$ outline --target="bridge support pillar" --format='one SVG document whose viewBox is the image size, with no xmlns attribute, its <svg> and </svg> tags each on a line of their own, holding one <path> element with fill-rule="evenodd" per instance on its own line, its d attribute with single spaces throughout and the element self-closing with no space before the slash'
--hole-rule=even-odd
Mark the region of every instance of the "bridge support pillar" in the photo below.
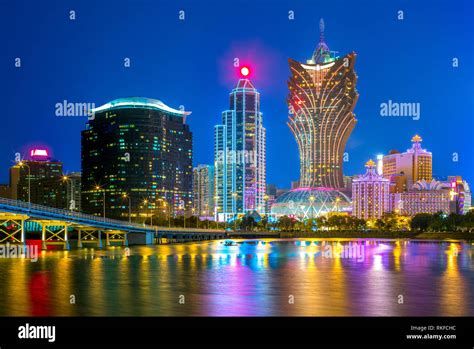
<svg viewBox="0 0 474 349">
<path fill-rule="evenodd" d="M 42 250 L 47 250 L 46 237 L 46 226 L 44 225 L 42 225 Z"/>
<path fill-rule="evenodd" d="M 21 221 L 21 244 L 25 245 L 26 244 L 25 237 L 25 221 L 23 218 Z"/>
<path fill-rule="evenodd" d="M 106 246 L 110 246 L 110 237 L 108 232 L 105 232 L 106 236 Z"/>
<path fill-rule="evenodd" d="M 66 250 L 70 250 L 70 246 L 68 234 L 68 227 L 66 224 L 64 227 L 64 242 L 63 249 Z"/>
<path fill-rule="evenodd" d="M 123 246 L 126 247 L 128 246 L 128 235 L 129 234 L 125 233 L 123 235 Z"/>
<path fill-rule="evenodd" d="M 100 248 L 104 247 L 102 245 L 102 241 L 101 232 L 99 229 L 98 234 L 98 246 L 96 247 Z"/>
<path fill-rule="evenodd" d="M 81 248 L 83 247 L 82 242 L 82 230 L 79 229 L 78 231 L 78 235 L 77 248 Z"/>
</svg>

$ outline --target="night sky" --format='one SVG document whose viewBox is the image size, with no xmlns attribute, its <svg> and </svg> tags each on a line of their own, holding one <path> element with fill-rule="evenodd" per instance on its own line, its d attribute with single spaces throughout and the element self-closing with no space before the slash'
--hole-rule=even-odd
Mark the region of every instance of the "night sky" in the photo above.
<svg viewBox="0 0 474 349">
<path fill-rule="evenodd" d="M 341 56 L 353 51 L 357 53 L 356 71 L 358 75 L 357 89 L 360 95 L 355 111 L 358 122 L 346 146 L 350 161 L 344 164 L 344 174 L 362 173 L 365 160 L 393 149 L 404 151 L 411 146 L 410 139 L 417 132 L 424 138 L 423 146 L 433 153 L 433 174 L 439 178 L 460 174 L 473 184 L 473 159 L 472 145 L 474 98 L 473 1 L 463 1 L 315 1 L 207 1 L 203 0 L 145 1 L 48 1 L 0 0 L 0 27 L 2 50 L 0 57 L 1 98 L 0 183 L 8 182 L 8 167 L 12 165 L 15 151 L 26 155 L 30 146 L 46 145 L 57 159 L 63 161 L 67 172 L 80 170 L 80 132 L 85 126 L 86 118 L 82 116 L 55 116 L 55 104 L 63 101 L 101 105 L 116 98 L 138 96 L 160 99 L 174 109 L 182 105 L 193 113 L 188 119 L 194 138 L 194 164 L 213 163 L 213 125 L 221 123 L 221 112 L 229 107 L 228 94 L 237 84 L 238 75 L 232 59 L 238 58 L 252 67 L 252 81 L 261 94 L 261 108 L 267 133 L 267 180 L 285 188 L 300 176 L 297 145 L 287 125 L 286 82 L 289 76 L 288 57 L 304 62 L 310 57 L 319 39 L 319 19 L 323 17 L 326 24 L 326 43 Z M 421 103 L 421 118 L 417 122 L 410 117 L 381 117 L 380 104 L 388 101 Z M 404 20 L 397 20 L 397 10 L 404 10 Z M 179 10 L 185 10 L 185 21 L 179 21 Z M 131 67 L 124 67 L 124 58 L 131 58 Z M 452 67 L 453 58 L 459 58 L 459 68 Z M 14 67 L 16 57 L 21 58 L 21 68 Z M 70 9 L 75 11 L 76 20 L 69 20 Z M 295 20 L 288 20 L 289 10 L 294 11 Z M 459 162 L 453 161 L 453 153 L 458 153 Z"/>
</svg>

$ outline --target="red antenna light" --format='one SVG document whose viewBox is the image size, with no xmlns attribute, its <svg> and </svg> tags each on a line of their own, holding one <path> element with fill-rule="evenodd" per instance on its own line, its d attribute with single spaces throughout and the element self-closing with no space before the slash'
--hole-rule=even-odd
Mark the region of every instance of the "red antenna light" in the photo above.
<svg viewBox="0 0 474 349">
<path fill-rule="evenodd" d="M 240 70 L 241 75 L 242 77 L 246 77 L 250 74 L 250 70 L 247 66 L 243 66 Z"/>
</svg>

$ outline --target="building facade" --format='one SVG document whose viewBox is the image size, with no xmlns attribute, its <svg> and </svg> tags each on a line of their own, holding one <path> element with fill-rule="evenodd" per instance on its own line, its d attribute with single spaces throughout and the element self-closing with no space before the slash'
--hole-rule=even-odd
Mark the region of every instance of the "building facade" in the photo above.
<svg viewBox="0 0 474 349">
<path fill-rule="evenodd" d="M 352 191 L 353 209 L 352 214 L 358 218 L 369 220 L 381 218 L 384 213 L 390 211 L 389 191 L 390 185 L 389 180 L 384 178 L 376 172 L 376 164 L 370 159 L 366 164 L 366 173 L 353 179 L 352 184 Z"/>
<path fill-rule="evenodd" d="M 320 40 L 311 58 L 305 64 L 289 58 L 291 75 L 288 82 L 289 94 L 287 101 L 289 106 L 289 119 L 288 124 L 297 142 L 300 155 L 300 187 L 319 187 L 344 188 L 342 165 L 346 143 L 356 123 L 354 109 L 359 96 L 356 87 L 357 76 L 354 70 L 356 54 L 353 52 L 343 57 L 336 57 L 334 53 L 329 50 L 324 37 L 324 23 L 321 18 L 320 25 Z"/>
<path fill-rule="evenodd" d="M 395 212 L 405 216 L 413 216 L 419 213 L 426 213 L 433 214 L 438 212 L 442 212 L 448 214 L 451 212 L 450 205 L 450 196 L 449 191 L 443 190 L 415 190 L 413 191 L 393 194 L 395 207 L 394 208 Z"/>
<path fill-rule="evenodd" d="M 85 130 L 82 133 L 82 200 L 81 204 L 84 212 L 101 216 L 105 213 L 106 217 L 128 220 L 130 209 L 133 221 L 142 222 L 167 207 L 170 214 L 181 215 L 188 212 L 192 207 L 192 135 L 185 117 L 191 113 L 171 108 L 159 100 L 135 97 L 117 99 L 93 110 Z"/>
<path fill-rule="evenodd" d="M 54 208 L 67 209 L 66 185 L 63 179 L 63 165 L 60 161 L 52 160 L 45 149 L 31 149 L 29 158 L 20 161 L 10 168 L 9 175 L 9 184 L 3 186 L 0 195 L 2 197 L 22 201 Z"/>
<path fill-rule="evenodd" d="M 468 213 L 471 208 L 471 193 L 470 188 L 467 181 L 463 180 L 461 176 L 448 176 L 447 181 L 443 184 L 450 189 L 451 201 L 451 211 L 460 214 L 464 214 Z"/>
<path fill-rule="evenodd" d="M 210 165 L 199 165 L 193 169 L 193 213 L 198 216 L 204 217 L 208 217 L 213 216 L 214 204 L 214 167 Z"/>
<path fill-rule="evenodd" d="M 222 124 L 215 126 L 214 166 L 215 172 L 215 214 L 217 220 L 227 220 L 235 215 L 256 211 L 263 214 L 265 210 L 264 198 L 266 189 L 266 131 L 263 125 L 263 117 L 260 111 L 260 95 L 249 79 L 240 79 L 236 87 L 230 94 L 230 108 L 222 113 Z"/>
<path fill-rule="evenodd" d="M 388 179 L 394 175 L 404 174 L 406 176 L 407 186 L 408 189 L 417 181 L 421 180 L 432 181 L 432 153 L 426 150 L 421 148 L 422 137 L 415 135 L 412 139 L 412 147 L 402 154 L 396 151 L 391 151 L 390 154 L 383 157 L 383 176 Z"/>
<path fill-rule="evenodd" d="M 81 211 L 81 172 L 73 172 L 63 177 L 67 185 L 67 201 L 70 210 Z"/>
</svg>

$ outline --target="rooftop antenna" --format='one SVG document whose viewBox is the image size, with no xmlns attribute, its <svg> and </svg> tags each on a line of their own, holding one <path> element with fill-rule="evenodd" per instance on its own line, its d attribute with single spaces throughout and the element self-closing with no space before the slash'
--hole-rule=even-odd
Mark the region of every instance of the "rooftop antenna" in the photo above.
<svg viewBox="0 0 474 349">
<path fill-rule="evenodd" d="M 324 20 L 325 19 L 321 18 L 319 23 L 320 35 L 320 41 L 321 43 L 324 42 L 324 35 L 325 25 Z"/>
</svg>

